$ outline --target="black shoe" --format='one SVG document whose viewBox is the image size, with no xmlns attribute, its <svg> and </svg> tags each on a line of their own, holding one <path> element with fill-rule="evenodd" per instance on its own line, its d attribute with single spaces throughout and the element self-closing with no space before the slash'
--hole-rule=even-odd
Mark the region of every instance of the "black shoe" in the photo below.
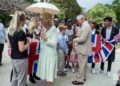
<svg viewBox="0 0 120 86">
<path fill-rule="evenodd" d="M 118 80 L 116 84 L 116 86 L 120 86 L 120 80 Z"/>
<path fill-rule="evenodd" d="M 41 79 L 37 76 L 33 76 L 34 79 L 39 80 Z"/>
<path fill-rule="evenodd" d="M 72 80 L 72 84 L 77 85 L 83 85 L 84 83 L 85 82 L 73 81 Z"/>
<path fill-rule="evenodd" d="M 0 67 L 1 66 L 4 64 L 0 63 Z"/>
<path fill-rule="evenodd" d="M 37 80 L 41 80 L 40 79 L 37 75 L 36 77 L 36 73 L 33 73 L 33 78 Z"/>
<path fill-rule="evenodd" d="M 66 73 L 62 72 L 58 72 L 57 76 L 58 75 L 63 77 L 67 75 Z"/>
<path fill-rule="evenodd" d="M 67 74 L 68 73 L 62 72 L 62 73 L 65 77 Z"/>
<path fill-rule="evenodd" d="M 73 68 L 68 65 L 67 68 L 71 69 Z"/>
<path fill-rule="evenodd" d="M 36 82 L 32 76 L 30 76 L 29 81 L 32 83 L 36 83 Z"/>
<path fill-rule="evenodd" d="M 83 80 L 86 81 L 86 79 Z"/>
</svg>

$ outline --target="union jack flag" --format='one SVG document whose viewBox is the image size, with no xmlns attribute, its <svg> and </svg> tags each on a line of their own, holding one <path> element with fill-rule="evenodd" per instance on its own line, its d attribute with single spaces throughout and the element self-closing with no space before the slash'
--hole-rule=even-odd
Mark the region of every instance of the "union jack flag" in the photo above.
<svg viewBox="0 0 120 86">
<path fill-rule="evenodd" d="M 105 41 L 107 42 L 103 43 L 102 40 L 101 36 L 100 36 L 96 34 L 92 34 L 91 42 L 92 44 L 92 52 L 90 56 L 88 58 L 88 63 L 95 63 L 103 61 L 103 62 L 107 60 L 107 59 L 111 53 L 114 47 L 114 44 L 112 44 L 116 41 L 115 40 L 109 41 Z"/>
</svg>

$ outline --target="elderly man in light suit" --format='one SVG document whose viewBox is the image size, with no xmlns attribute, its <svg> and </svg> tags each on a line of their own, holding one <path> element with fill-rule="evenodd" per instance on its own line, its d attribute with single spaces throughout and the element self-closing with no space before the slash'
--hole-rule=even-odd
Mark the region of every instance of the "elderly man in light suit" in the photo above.
<svg viewBox="0 0 120 86">
<path fill-rule="evenodd" d="M 77 22 L 80 26 L 80 30 L 79 28 L 77 35 L 77 39 L 76 37 L 73 41 L 73 49 L 78 56 L 79 70 L 79 72 L 77 76 L 77 80 L 72 82 L 74 85 L 83 85 L 85 80 L 86 80 L 86 73 L 87 63 L 88 57 L 90 54 L 92 49 L 91 44 L 91 28 L 88 22 L 86 21 L 85 20 L 85 16 L 84 15 L 80 15 L 78 16 L 77 17 Z M 77 44 L 76 46 L 74 45 Z"/>
</svg>

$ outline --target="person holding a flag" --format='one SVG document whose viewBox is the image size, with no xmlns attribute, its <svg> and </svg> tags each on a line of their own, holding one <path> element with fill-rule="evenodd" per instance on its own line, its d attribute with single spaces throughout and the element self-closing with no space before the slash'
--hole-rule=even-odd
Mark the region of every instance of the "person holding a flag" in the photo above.
<svg viewBox="0 0 120 86">
<path fill-rule="evenodd" d="M 114 39 L 114 38 L 119 32 L 117 28 L 115 27 L 113 27 L 112 21 L 112 17 L 105 17 L 104 20 L 105 24 L 105 28 L 104 26 L 101 32 L 101 33 L 104 43 L 107 41 L 109 42 Z M 112 43 L 113 46 L 114 44 L 114 47 L 112 51 L 111 52 L 111 53 L 107 59 L 108 63 L 107 72 L 107 76 L 110 77 L 111 77 L 111 73 L 112 61 L 113 63 L 115 59 L 115 44 L 117 43 Z M 101 72 L 104 71 L 104 62 L 102 62 L 101 67 Z"/>
<path fill-rule="evenodd" d="M 97 28 L 97 23 L 93 20 L 92 20 L 89 22 L 92 30 L 92 35 L 99 35 L 100 33 L 99 32 L 99 28 Z M 92 63 L 91 68 L 93 69 L 91 71 L 94 75 L 96 73 L 95 68 L 95 63 Z M 92 51 L 94 52 L 97 51 L 93 49 L 96 48 L 97 48 L 97 43 L 95 47 L 94 45 Z M 96 39 L 98 42 L 96 43 L 101 42 Z M 94 37 L 97 38 L 99 37 Z"/>
</svg>

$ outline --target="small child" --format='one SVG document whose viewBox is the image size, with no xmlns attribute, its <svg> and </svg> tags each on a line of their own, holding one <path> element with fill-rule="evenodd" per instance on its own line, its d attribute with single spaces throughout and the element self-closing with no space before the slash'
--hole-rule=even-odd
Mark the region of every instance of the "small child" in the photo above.
<svg viewBox="0 0 120 86">
<path fill-rule="evenodd" d="M 74 50 L 72 50 L 70 57 L 70 65 L 72 68 L 72 69 L 73 74 L 77 69 L 78 59 L 77 55 L 76 55 Z"/>
<path fill-rule="evenodd" d="M 66 26 L 62 24 L 62 25 L 59 26 L 60 33 L 59 31 L 57 38 L 57 44 L 59 45 L 57 45 L 58 59 L 58 75 L 60 76 L 64 76 L 67 74 L 64 72 L 65 62 L 64 64 L 65 60 L 64 58 L 68 53 L 68 49 L 66 40 L 64 36 L 64 34 L 66 30 L 67 27 Z"/>
<path fill-rule="evenodd" d="M 78 56 L 76 55 L 74 50 L 72 49 L 72 51 L 70 55 L 70 59 L 69 62 L 70 60 L 70 65 L 72 69 L 72 71 L 73 73 L 76 72 L 77 68 L 78 70 Z M 73 39 L 77 37 L 77 33 L 79 29 L 77 25 L 75 23 L 73 26 L 73 31 L 74 35 L 73 33 Z M 77 43 L 73 45 L 76 47 L 77 45 Z M 73 48 L 73 46 L 71 47 Z"/>
</svg>

